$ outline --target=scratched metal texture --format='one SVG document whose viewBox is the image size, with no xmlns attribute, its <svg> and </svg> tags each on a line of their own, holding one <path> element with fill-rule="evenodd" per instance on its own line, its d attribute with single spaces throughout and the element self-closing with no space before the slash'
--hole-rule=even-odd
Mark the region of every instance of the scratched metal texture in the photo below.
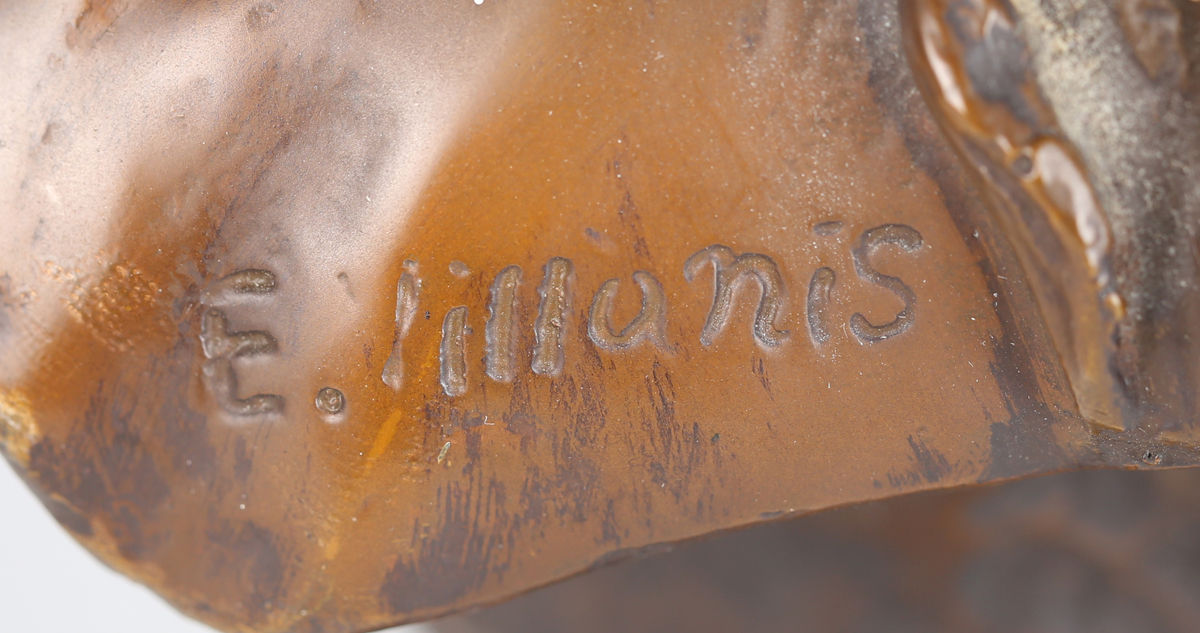
<svg viewBox="0 0 1200 633">
<path fill-rule="evenodd" d="M 424 619 L 494 602 L 638 552 L 771 519 L 916 492 L 1088 467 L 1155 468 L 1196 464 L 1195 449 L 1144 431 L 1100 430 L 1085 420 L 1016 254 L 924 103 L 903 53 L 900 13 L 893 2 L 772 1 L 632 2 L 143 2 L 8 2 L 0 5 L 0 61 L 7 75 L 0 108 L 0 447 L 65 528 L 106 563 L 156 590 L 183 611 L 225 631 L 347 633 Z M 487 373 L 499 331 L 510 333 L 511 372 Z M 521 270 L 509 311 L 491 295 L 511 265 Z M 610 313 L 596 297 L 616 278 Z"/>
<path fill-rule="evenodd" d="M 1200 471 L 1176 470 L 1151 473 L 1096 471 L 1063 474 L 971 490 L 939 491 L 836 510 L 825 514 L 758 527 L 710 541 L 678 545 L 673 551 L 599 570 L 472 615 L 435 622 L 441 633 L 572 633 L 688 631 L 697 633 L 805 631 L 812 633 L 1184 633 L 1196 630 L 1200 617 L 1200 495 Z"/>
</svg>

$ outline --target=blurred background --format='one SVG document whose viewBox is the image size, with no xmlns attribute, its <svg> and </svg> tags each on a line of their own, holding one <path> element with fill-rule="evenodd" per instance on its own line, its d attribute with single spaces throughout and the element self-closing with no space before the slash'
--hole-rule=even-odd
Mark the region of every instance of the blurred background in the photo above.
<svg viewBox="0 0 1200 633">
<path fill-rule="evenodd" d="M 1069 473 L 999 485 L 919 494 L 763 525 L 715 538 L 661 549 L 652 555 L 613 564 L 487 609 L 433 623 L 392 629 L 390 633 L 732 633 L 736 632 L 875 633 L 1191 633 L 1200 630 L 1200 469 L 1150 472 L 1100 471 Z M 62 530 L 6 464 L 0 468 L 0 622 L 2 633 L 213 633 L 209 629 L 178 614 L 151 592 L 105 568 Z"/>
<path fill-rule="evenodd" d="M 997 485 L 917 494 L 764 525 L 587 573 L 478 613 L 437 623 L 442 633 L 660 633 L 791 632 L 822 633 L 1193 633 L 1200 630 L 1200 468 L 1151 472 L 1117 471 L 1076 472 Z"/>
<path fill-rule="evenodd" d="M 146 588 L 110 570 L 90 554 L 61 528 L 8 465 L 0 458 L 0 630 L 4 633 L 214 633 L 212 629 L 183 616 Z M 434 633 L 426 624 L 395 628 L 390 633 Z"/>
</svg>

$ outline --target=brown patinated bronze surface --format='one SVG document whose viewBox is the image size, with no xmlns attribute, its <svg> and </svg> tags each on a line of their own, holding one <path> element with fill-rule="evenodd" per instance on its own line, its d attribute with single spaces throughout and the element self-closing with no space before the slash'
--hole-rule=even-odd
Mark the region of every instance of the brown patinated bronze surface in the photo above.
<svg viewBox="0 0 1200 633">
<path fill-rule="evenodd" d="M 1006 633 L 1016 631 L 1047 633 L 1184 633 L 1194 631 L 1200 615 L 1197 532 L 1200 527 L 1200 506 L 1196 493 L 1200 471 L 1183 469 L 1148 473 L 1101 471 L 1069 473 L 993 487 L 934 492 L 831 511 L 817 516 L 760 527 L 596 571 L 472 615 L 435 622 L 440 633 L 583 633 L 684 631 L 706 633 L 737 631 L 809 631 L 855 633 Z"/>
<path fill-rule="evenodd" d="M 899 495 L 1086 468 L 1156 468 L 1197 465 L 1197 374 L 1197 82 L 1199 5 L 1188 0 L 943 1 L 455 2 L 9 2 L 0 7 L 5 86 L 0 103 L 0 448 L 61 523 L 107 564 L 153 588 L 183 611 L 225 631 L 359 632 L 492 603 L 641 551 L 754 523 Z"/>
</svg>

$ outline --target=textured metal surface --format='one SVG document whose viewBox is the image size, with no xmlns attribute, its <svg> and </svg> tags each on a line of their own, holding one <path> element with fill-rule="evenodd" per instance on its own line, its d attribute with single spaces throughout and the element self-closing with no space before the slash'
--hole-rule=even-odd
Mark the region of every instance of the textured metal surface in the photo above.
<svg viewBox="0 0 1200 633">
<path fill-rule="evenodd" d="M 1195 87 L 1200 77 L 1200 4 L 1187 0 L 1092 0 L 1084 2 L 1002 2 L 965 0 L 916 0 L 904 4 L 910 60 L 943 128 L 979 176 L 990 205 L 1021 260 L 1084 417 L 1097 426 L 1156 437 L 1165 442 L 1192 444 L 1197 406 L 1196 376 L 1197 278 L 1200 254 L 1195 245 L 1200 225 L 1200 108 Z"/>
<path fill-rule="evenodd" d="M 11 2 L 0 5 L 0 61 L 8 74 L 0 106 L 0 447 L 64 526 L 109 565 L 149 585 L 184 611 L 226 631 L 358 632 L 498 601 L 641 550 L 772 519 L 892 496 L 1086 467 L 1147 468 L 1194 465 L 1191 373 L 1130 405 L 1151 417 L 1095 416 L 1131 377 L 1158 375 L 1172 364 L 1113 366 L 1112 327 L 1156 333 L 1149 347 L 1194 363 L 1185 310 L 1200 288 L 1182 285 L 1163 320 L 1143 321 L 1117 265 L 1068 240 L 1047 264 L 1076 295 L 1055 304 L 1003 204 L 997 186 L 946 122 L 921 64 L 915 78 L 903 51 L 914 6 L 880 2 L 725 1 L 608 3 L 543 1 L 285 3 Z M 1093 150 L 1063 125 L 1062 146 L 1088 157 Z M 1096 376 L 1094 399 L 1078 377 Z M 1111 284 L 1129 312 L 1107 299 Z"/>
<path fill-rule="evenodd" d="M 602 569 L 476 614 L 435 623 L 444 633 L 655 632 L 794 631 L 860 633 L 952 632 L 957 633 L 1170 633 L 1194 631 L 1200 621 L 1200 549 L 1195 535 L 1200 527 L 1200 473 L 1188 470 L 1151 473 L 1080 472 L 964 491 L 936 492 L 884 501 L 749 530 L 702 543 L 681 545 L 671 552 Z"/>
</svg>

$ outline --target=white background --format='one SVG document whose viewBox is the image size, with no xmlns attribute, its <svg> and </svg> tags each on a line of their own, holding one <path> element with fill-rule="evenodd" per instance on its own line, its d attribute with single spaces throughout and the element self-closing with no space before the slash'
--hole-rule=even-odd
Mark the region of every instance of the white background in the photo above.
<svg viewBox="0 0 1200 633">
<path fill-rule="evenodd" d="M 213 629 L 183 617 L 147 589 L 113 572 L 98 561 L 61 528 L 5 462 L 0 457 L 0 630 L 4 633 L 214 633 Z M 393 629 L 390 633 L 434 633 L 431 626 L 414 625 Z"/>
</svg>

